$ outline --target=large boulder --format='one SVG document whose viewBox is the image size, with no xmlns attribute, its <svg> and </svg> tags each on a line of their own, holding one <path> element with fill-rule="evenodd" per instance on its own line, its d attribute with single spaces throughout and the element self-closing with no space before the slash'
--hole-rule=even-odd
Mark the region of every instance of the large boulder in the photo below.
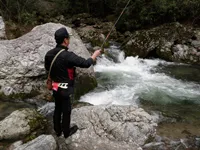
<svg viewBox="0 0 200 150">
<path fill-rule="evenodd" d="M 32 132 L 39 128 L 42 129 L 44 129 L 44 127 L 41 127 L 45 125 L 44 120 L 44 119 L 38 112 L 33 109 L 29 109 L 27 108 L 25 109 L 15 111 L 12 113 L 7 117 L 4 120 L 0 121 L 0 140 L 14 139 L 18 139 L 24 137 L 28 135 Z"/>
<path fill-rule="evenodd" d="M 60 24 L 50 23 L 38 26 L 32 29 L 32 31 L 23 36 L 13 40 L 8 40 L 0 41 L 0 92 L 6 95 L 20 94 L 40 93 L 44 92 L 46 88 L 45 85 L 46 76 L 46 72 L 44 68 L 44 57 L 47 51 L 55 47 L 56 44 L 54 38 L 54 34 L 57 29 L 61 27 L 65 27 L 64 25 Z M 96 86 L 96 80 L 94 76 L 94 71 L 92 66 L 88 69 L 77 69 L 78 75 L 77 77 L 78 81 L 77 83 L 83 86 L 78 86 L 77 91 L 78 95 L 82 95 L 83 93 L 87 92 L 92 89 Z M 72 35 L 70 39 L 71 43 L 69 47 L 69 51 L 72 51 L 81 56 L 89 59 L 90 55 L 86 48 L 77 34 L 72 28 L 66 27 L 69 32 Z M 88 88 L 82 88 L 86 86 Z"/>
<path fill-rule="evenodd" d="M 79 108 L 72 110 L 72 124 L 76 124 L 78 126 L 79 130 L 69 138 L 66 140 L 67 148 L 70 150 L 123 150 L 131 150 L 135 149 L 135 150 L 145 143 L 145 142 L 149 137 L 153 137 L 155 134 L 155 128 L 157 125 L 155 119 L 147 113 L 142 109 L 134 106 L 108 106 L 110 107 L 102 106 L 87 106 Z"/>
<path fill-rule="evenodd" d="M 5 26 L 5 24 L 2 17 L 0 15 L 0 41 L 2 39 L 6 39 Z"/>
<path fill-rule="evenodd" d="M 199 56 L 200 47 L 199 42 L 200 44 L 199 30 L 190 28 L 185 26 L 178 23 L 172 23 L 168 24 L 165 24 L 161 26 L 153 28 L 154 29 L 137 31 L 136 32 L 132 34 L 124 48 L 126 56 L 138 56 L 142 58 L 152 57 L 156 57 L 164 59 L 169 61 L 182 62 L 194 64 L 200 64 L 200 54 Z"/>
</svg>

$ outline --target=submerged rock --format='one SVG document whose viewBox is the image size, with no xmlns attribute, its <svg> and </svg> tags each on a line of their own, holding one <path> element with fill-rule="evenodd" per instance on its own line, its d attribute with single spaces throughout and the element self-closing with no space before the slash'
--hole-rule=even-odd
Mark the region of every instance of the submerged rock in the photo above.
<svg viewBox="0 0 200 150">
<path fill-rule="evenodd" d="M 104 106 L 88 106 L 84 107 L 78 108 L 72 111 L 72 123 L 77 125 L 79 129 L 76 133 L 66 140 L 67 148 L 70 150 L 81 150 L 79 149 L 88 150 L 130 150 L 140 148 L 150 136 L 154 136 L 156 130 L 155 129 L 156 125 L 156 120 L 142 109 L 134 106 L 112 106 L 108 107 Z"/>
</svg>

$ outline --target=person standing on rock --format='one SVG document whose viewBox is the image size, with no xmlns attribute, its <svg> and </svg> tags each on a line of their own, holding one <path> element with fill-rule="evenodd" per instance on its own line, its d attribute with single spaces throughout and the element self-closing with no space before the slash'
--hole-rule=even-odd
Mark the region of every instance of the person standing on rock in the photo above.
<svg viewBox="0 0 200 150">
<path fill-rule="evenodd" d="M 76 55 L 75 53 L 71 52 L 68 51 L 68 46 L 70 42 L 70 37 L 68 32 L 66 28 L 62 27 L 55 32 L 55 40 L 57 44 L 56 47 L 46 53 L 45 58 L 45 68 L 48 72 L 50 69 L 51 63 L 58 52 L 62 51 L 56 58 L 51 68 L 50 74 L 50 78 L 51 78 L 53 82 L 52 87 L 53 85 L 53 96 L 55 100 L 55 108 L 53 118 L 54 129 L 56 133 L 57 136 L 61 136 L 62 132 L 63 132 L 65 138 L 69 137 L 72 134 L 77 131 L 77 126 L 70 127 L 71 105 L 70 97 L 73 93 L 74 89 L 75 67 L 86 68 L 88 68 L 95 63 L 96 57 L 100 55 L 101 54 L 101 50 L 96 50 L 90 58 L 86 59 Z"/>
</svg>

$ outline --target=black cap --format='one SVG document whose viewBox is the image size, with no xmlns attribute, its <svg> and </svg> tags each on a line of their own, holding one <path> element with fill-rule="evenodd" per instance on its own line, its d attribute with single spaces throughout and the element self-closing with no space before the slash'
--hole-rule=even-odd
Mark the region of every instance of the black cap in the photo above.
<svg viewBox="0 0 200 150">
<path fill-rule="evenodd" d="M 69 34 L 66 29 L 66 28 L 63 27 L 59 29 L 55 32 L 55 39 L 57 44 L 61 44 L 64 40 L 65 38 L 69 38 Z"/>
</svg>

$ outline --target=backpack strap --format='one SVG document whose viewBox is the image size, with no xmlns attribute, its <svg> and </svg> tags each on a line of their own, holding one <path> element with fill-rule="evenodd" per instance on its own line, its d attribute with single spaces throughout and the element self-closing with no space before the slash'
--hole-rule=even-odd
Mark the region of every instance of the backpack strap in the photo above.
<svg viewBox="0 0 200 150">
<path fill-rule="evenodd" d="M 53 64 L 60 53 L 64 51 L 66 49 L 63 49 L 59 51 L 54 58 L 51 63 L 48 75 L 49 78 L 50 76 L 50 74 Z"/>
</svg>

